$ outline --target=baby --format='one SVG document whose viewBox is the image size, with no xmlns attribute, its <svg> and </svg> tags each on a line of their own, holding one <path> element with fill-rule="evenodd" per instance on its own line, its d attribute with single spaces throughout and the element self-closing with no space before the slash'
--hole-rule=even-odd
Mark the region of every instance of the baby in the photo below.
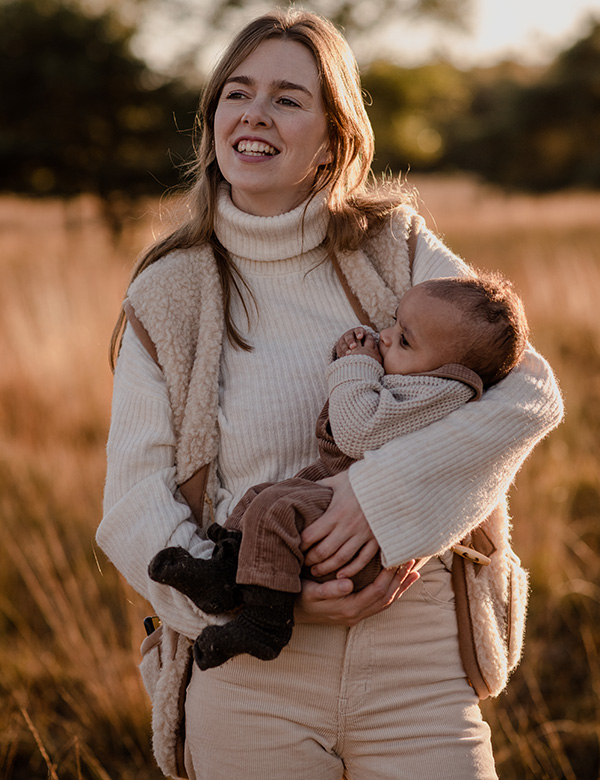
<svg viewBox="0 0 600 780">
<path fill-rule="evenodd" d="M 390 440 L 428 425 L 467 402 L 477 400 L 483 391 L 501 380 L 519 361 L 529 336 L 523 305 L 507 280 L 497 274 L 481 274 L 475 277 L 434 279 L 412 287 L 400 300 L 393 325 L 377 334 L 360 325 L 340 337 L 328 372 L 329 398 L 316 423 L 320 458 L 292 478 L 279 483 L 265 483 L 249 489 L 222 527 L 214 522 L 206 532 L 215 545 L 211 560 L 193 558 L 184 548 L 173 547 L 160 551 L 149 564 L 149 576 L 155 581 L 171 585 L 189 597 L 204 612 L 216 614 L 237 609 L 237 615 L 224 626 L 207 626 L 194 643 L 194 658 L 201 669 L 212 668 L 243 652 L 264 660 L 275 659 L 292 637 L 294 601 L 301 588 L 301 577 L 310 577 L 301 548 L 301 531 L 326 511 L 334 490 L 316 482 L 346 470 L 367 451 L 377 449 Z M 373 580 L 381 568 L 379 552 L 353 578 L 356 591 Z"/>
</svg>

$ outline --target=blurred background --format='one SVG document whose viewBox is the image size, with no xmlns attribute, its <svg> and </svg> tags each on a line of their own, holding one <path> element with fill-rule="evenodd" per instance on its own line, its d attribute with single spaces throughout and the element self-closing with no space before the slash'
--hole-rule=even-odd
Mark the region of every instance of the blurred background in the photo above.
<svg viewBox="0 0 600 780">
<path fill-rule="evenodd" d="M 94 533 L 100 518 L 112 378 L 108 364 L 108 343 L 135 257 L 172 223 L 191 148 L 194 113 L 205 75 L 234 30 L 271 5 L 251 0 L 0 0 L 0 523 L 0 780 L 160 780 L 150 750 L 150 711 L 136 668 L 148 606 L 128 587 L 94 544 Z M 535 346 L 551 361 L 565 394 L 567 414 L 564 424 L 539 446 L 519 474 L 510 496 L 516 550 L 531 573 L 532 596 L 524 658 L 505 693 L 482 707 L 492 727 L 500 780 L 598 780 L 600 769 L 600 317 L 600 2 L 572 1 L 560 4 L 531 0 L 314 0 L 303 5 L 340 23 L 357 54 L 377 142 L 375 171 L 402 176 L 418 192 L 420 212 L 454 250 L 476 266 L 500 269 L 512 278 L 525 301 Z"/>
</svg>

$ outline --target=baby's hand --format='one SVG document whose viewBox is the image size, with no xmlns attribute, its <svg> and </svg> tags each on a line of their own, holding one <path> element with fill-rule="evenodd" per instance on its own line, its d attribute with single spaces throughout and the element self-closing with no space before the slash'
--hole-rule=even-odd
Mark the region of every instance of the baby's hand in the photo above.
<svg viewBox="0 0 600 780">
<path fill-rule="evenodd" d="M 361 327 L 357 327 L 346 332 L 338 341 L 336 347 L 336 356 L 340 358 L 350 354 L 352 350 L 362 344 L 366 334 L 365 330 Z"/>
<path fill-rule="evenodd" d="M 336 354 L 338 358 L 350 355 L 366 355 L 376 360 L 382 365 L 382 360 L 376 339 L 362 327 L 357 327 L 345 333 L 339 340 L 336 346 Z"/>
</svg>

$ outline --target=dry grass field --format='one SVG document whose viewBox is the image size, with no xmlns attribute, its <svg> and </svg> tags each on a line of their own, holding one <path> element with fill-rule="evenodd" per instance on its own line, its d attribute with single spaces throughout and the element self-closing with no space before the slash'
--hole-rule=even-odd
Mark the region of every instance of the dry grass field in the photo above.
<svg viewBox="0 0 600 780">
<path fill-rule="evenodd" d="M 2 531 L 0 555 L 0 780 L 151 780 L 160 778 L 149 749 L 149 706 L 136 670 L 146 605 L 118 576 L 93 542 L 101 511 L 105 443 L 110 413 L 111 378 L 107 358 L 109 337 L 134 257 L 160 227 L 154 204 L 143 204 L 127 222 L 117 244 L 104 228 L 96 202 L 84 198 L 68 207 L 59 201 L 41 202 L 5 197 L 0 200 L 0 516 Z M 533 593 L 524 658 L 507 691 L 496 700 L 484 702 L 484 714 L 492 725 L 500 780 L 597 780 L 600 766 L 600 345 L 600 193 L 564 193 L 546 197 L 508 196 L 464 179 L 414 179 L 422 198 L 422 212 L 454 250 L 479 267 L 499 268 L 512 278 L 525 299 L 535 345 L 551 360 L 566 396 L 567 421 L 538 448 L 518 476 L 511 497 L 516 549 L 531 572 Z"/>
</svg>

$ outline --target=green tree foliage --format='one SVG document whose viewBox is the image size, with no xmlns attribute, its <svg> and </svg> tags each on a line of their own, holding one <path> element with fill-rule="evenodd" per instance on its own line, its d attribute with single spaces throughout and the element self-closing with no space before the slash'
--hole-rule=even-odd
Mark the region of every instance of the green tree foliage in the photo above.
<svg viewBox="0 0 600 780">
<path fill-rule="evenodd" d="M 470 97 L 463 75 L 449 63 L 439 63 L 408 69 L 383 62 L 374 62 L 363 75 L 363 84 L 369 97 L 368 112 L 375 131 L 376 153 L 374 168 L 377 172 L 405 170 L 409 168 L 420 171 L 437 169 L 444 160 L 446 151 L 443 129 L 454 118 L 469 107 Z"/>
<path fill-rule="evenodd" d="M 198 92 L 156 73 L 131 53 L 130 44 L 135 31 L 113 14 L 86 15 L 76 0 L 0 0 L 0 190 L 39 195 L 71 196 L 83 192 L 96 193 L 107 205 L 144 194 L 157 194 L 178 182 L 177 164 L 188 158 L 191 150 L 190 133 Z M 444 61 L 407 69 L 379 60 L 363 72 L 363 82 L 370 99 L 368 109 L 376 135 L 376 171 L 470 170 L 504 186 L 541 191 L 575 185 L 600 187 L 600 22 L 592 22 L 587 34 L 542 70 L 509 63 L 464 72 Z M 448 13 L 462 4 L 420 0 L 380 0 L 403 12 Z M 353 29 L 374 24 L 365 5 L 352 0 L 331 0 L 331 16 L 354 14 Z M 232 0 L 219 0 L 213 11 L 216 21 L 236 9 Z M 130 0 L 140 11 L 167 0 Z M 175 10 L 189 12 L 191 0 L 172 0 Z M 244 8 L 256 0 L 239 1 Z"/>
<path fill-rule="evenodd" d="M 468 170 L 505 187 L 542 192 L 570 186 L 600 187 L 600 22 L 592 22 L 586 35 L 562 53 L 546 68 L 535 68 L 507 62 L 491 67 L 462 71 L 447 62 L 407 69 L 384 62 L 374 62 L 363 75 L 363 82 L 372 100 L 368 109 L 376 136 L 376 171 L 413 171 Z"/>
<path fill-rule="evenodd" d="M 12 0 L 0 3 L 0 190 L 32 194 L 69 196 L 89 191 L 108 201 L 116 196 L 129 198 L 152 192 L 161 192 L 178 179 L 172 163 L 189 154 L 189 135 L 177 130 L 191 128 L 197 98 L 173 83 L 158 80 L 144 63 L 132 56 L 129 45 L 132 32 L 110 15 L 87 16 L 77 5 L 55 0 Z"/>
<path fill-rule="evenodd" d="M 492 83 L 472 83 L 472 100 L 470 110 L 461 118 L 457 118 L 447 126 L 448 149 L 446 163 L 480 173 L 489 179 L 505 186 L 537 191 L 545 191 L 570 186 L 600 187 L 600 23 L 593 22 L 587 35 L 557 57 L 553 64 L 533 83 L 523 84 L 514 79 L 499 79 Z"/>
<path fill-rule="evenodd" d="M 370 0 L 366 2 L 362 0 L 307 0 L 301 4 L 304 9 L 320 13 L 344 29 L 348 35 L 384 26 L 392 19 L 405 18 L 426 18 L 461 27 L 465 26 L 472 4 L 472 0 Z M 216 0 L 212 5 L 212 11 L 209 16 L 210 24 L 217 27 L 228 26 L 240 9 L 246 10 L 256 5 L 257 13 L 264 11 L 264 3 L 259 0 Z"/>
</svg>

